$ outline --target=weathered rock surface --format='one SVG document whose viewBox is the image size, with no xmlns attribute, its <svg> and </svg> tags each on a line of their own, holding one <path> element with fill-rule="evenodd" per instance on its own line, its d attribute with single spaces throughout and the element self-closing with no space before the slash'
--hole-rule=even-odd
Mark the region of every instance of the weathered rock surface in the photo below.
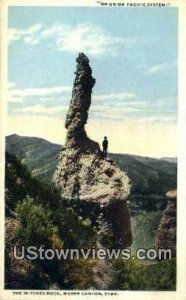
<svg viewBox="0 0 186 300">
<path fill-rule="evenodd" d="M 156 235 L 156 250 L 163 249 L 171 249 L 171 256 L 174 257 L 176 256 L 176 206 L 177 194 L 176 190 L 171 191 L 167 192 L 166 196 L 168 201 L 167 206 L 163 214 L 163 216 Z"/>
<path fill-rule="evenodd" d="M 65 199 L 70 199 L 76 197 L 80 200 L 84 209 L 88 212 L 90 218 L 98 233 L 100 244 L 113 247 L 125 247 L 130 245 L 132 241 L 130 222 L 130 218 L 127 207 L 126 200 L 130 193 L 130 186 L 129 179 L 126 173 L 122 171 L 114 161 L 109 159 L 104 160 L 98 143 L 88 138 L 85 129 L 85 125 L 88 118 L 88 112 L 91 102 L 91 95 L 95 80 L 92 76 L 92 71 L 90 67 L 88 58 L 81 52 L 77 59 L 77 67 L 70 106 L 67 115 L 65 125 L 67 132 L 65 147 L 60 153 L 59 162 L 53 178 L 55 185 Z"/>
</svg>

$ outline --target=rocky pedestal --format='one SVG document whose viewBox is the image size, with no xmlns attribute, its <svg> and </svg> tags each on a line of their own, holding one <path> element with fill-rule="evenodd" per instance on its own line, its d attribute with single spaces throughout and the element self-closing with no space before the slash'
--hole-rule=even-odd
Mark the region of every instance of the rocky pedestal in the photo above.
<svg viewBox="0 0 186 300">
<path fill-rule="evenodd" d="M 127 206 L 126 201 L 130 193 L 130 186 L 129 179 L 126 173 L 121 170 L 114 161 L 108 159 L 104 160 L 98 143 L 88 138 L 85 129 L 85 125 L 88 119 L 88 112 L 91 102 L 91 95 L 95 80 L 92 76 L 92 71 L 90 67 L 88 58 L 81 52 L 77 59 L 77 70 L 72 93 L 72 97 L 66 119 L 65 125 L 67 132 L 65 147 L 60 154 L 58 166 L 55 172 L 53 180 L 57 188 L 60 192 L 63 198 L 70 199 L 77 197 L 81 204 L 84 210 L 86 210 L 97 233 L 99 243 L 105 247 L 126 247 L 131 245 L 132 239 L 130 222 L 130 218 Z"/>
</svg>

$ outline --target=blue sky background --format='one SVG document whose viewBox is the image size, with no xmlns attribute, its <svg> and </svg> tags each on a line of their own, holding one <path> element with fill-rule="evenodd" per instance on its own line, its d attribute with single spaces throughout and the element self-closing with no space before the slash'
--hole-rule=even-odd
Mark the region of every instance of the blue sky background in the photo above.
<svg viewBox="0 0 186 300">
<path fill-rule="evenodd" d="M 175 155 L 176 149 L 173 131 L 176 125 L 178 84 L 177 79 L 178 31 L 178 8 L 113 8 L 91 7 L 9 7 L 9 44 L 8 61 L 9 103 L 8 108 L 10 120 L 8 133 L 15 131 L 27 135 L 37 135 L 36 131 L 31 132 L 28 126 L 24 129 L 13 126 L 13 119 L 16 123 L 16 117 L 23 120 L 26 116 L 30 121 L 51 119 L 55 122 L 63 121 L 69 104 L 76 65 L 75 59 L 80 51 L 88 55 L 96 82 L 94 89 L 88 129 L 92 138 L 101 139 L 102 131 L 100 130 L 100 136 L 93 131 L 93 127 L 99 129 L 105 125 L 106 132 L 112 141 L 112 127 L 118 128 L 122 123 L 125 129 L 136 136 L 132 128 L 138 125 L 148 129 L 148 133 L 144 133 L 144 138 L 154 133 L 154 142 L 163 145 L 161 140 L 165 135 L 163 130 L 170 134 L 167 139 L 171 141 L 171 133 L 172 131 L 172 152 L 167 153 L 166 147 L 158 152 L 153 146 L 153 139 L 149 136 L 150 150 L 145 147 L 143 151 L 138 143 L 132 147 L 114 143 L 110 150 L 121 152 L 128 152 L 158 156 L 159 154 Z M 45 127 L 45 131 L 37 131 L 39 135 L 54 141 L 63 142 L 65 131 L 60 137 L 54 132 L 49 135 Z M 142 127 L 136 127 L 137 132 Z M 118 136 L 119 140 L 123 136 Z"/>
</svg>

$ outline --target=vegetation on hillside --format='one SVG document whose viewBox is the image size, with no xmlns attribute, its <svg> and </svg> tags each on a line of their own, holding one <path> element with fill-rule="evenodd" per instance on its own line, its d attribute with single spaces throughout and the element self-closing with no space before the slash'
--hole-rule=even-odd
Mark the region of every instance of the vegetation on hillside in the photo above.
<svg viewBox="0 0 186 300">
<path fill-rule="evenodd" d="M 20 159 L 6 152 L 5 161 L 6 159 L 5 168 L 5 184 L 6 190 L 5 189 L 6 208 L 7 208 L 6 212 L 8 216 L 11 209 L 14 211 L 19 201 L 21 201 L 28 195 L 32 197 L 45 204 L 46 207 L 55 207 L 60 199 L 60 197 L 54 187 L 45 183 L 40 183 L 37 179 L 32 177 L 26 166 L 22 164 Z"/>
<path fill-rule="evenodd" d="M 133 236 L 133 240 L 132 249 L 136 250 L 140 248 L 147 249 L 153 248 L 155 244 L 155 236 L 163 214 L 163 210 L 156 210 L 158 211 L 154 211 L 146 212 L 144 211 L 138 214 L 132 215 L 131 218 L 132 232 Z"/>
<path fill-rule="evenodd" d="M 150 263 L 148 264 L 144 264 L 138 260 L 134 259 L 129 260 L 125 261 L 121 259 L 117 260 L 114 264 L 114 268 L 115 274 L 114 279 L 110 287 L 111 289 L 128 290 L 139 290 L 148 291 L 152 290 L 159 291 L 172 291 L 176 290 L 176 260 L 174 257 L 173 259 L 159 262 L 154 264 Z"/>
<path fill-rule="evenodd" d="M 56 260 L 48 261 L 35 260 L 31 263 L 25 260 L 21 265 L 19 262 L 17 268 L 13 262 L 12 249 L 14 245 L 29 247 L 30 245 L 39 248 L 42 244 L 45 249 L 66 249 L 70 248 L 89 247 L 93 246 L 92 241 L 94 241 L 94 232 L 88 215 L 82 211 L 81 206 L 77 199 L 72 199 L 69 201 L 62 199 L 54 188 L 43 183 L 37 181 L 37 179 L 33 178 L 25 166 L 21 164 L 20 160 L 12 155 L 6 154 L 6 207 L 7 221 L 6 228 L 12 228 L 12 231 L 8 229 L 5 242 L 6 271 L 5 286 L 9 288 L 49 288 L 51 284 L 55 283 L 59 288 L 81 287 L 85 287 L 91 284 L 91 273 L 93 261 L 85 261 L 81 260 L 77 261 L 60 261 Z M 11 212 L 14 212 L 16 217 L 15 222 L 12 221 Z M 22 280 L 14 281 L 15 277 L 21 276 Z M 35 279 L 31 284 L 30 280 L 34 275 Z M 28 272 L 27 277 L 20 275 Z M 91 237 L 91 245 L 88 244 Z M 37 273 L 37 277 L 33 274 Z"/>
<path fill-rule="evenodd" d="M 165 196 L 166 192 L 170 190 L 175 189 L 177 185 L 177 167 L 176 163 L 172 163 L 164 160 L 125 154 L 110 154 L 111 158 L 112 158 L 117 162 L 121 169 L 125 170 L 132 182 L 132 186 L 130 200 L 132 210 L 147 210 L 151 211 L 156 210 L 163 209 L 166 207 Z"/>
</svg>

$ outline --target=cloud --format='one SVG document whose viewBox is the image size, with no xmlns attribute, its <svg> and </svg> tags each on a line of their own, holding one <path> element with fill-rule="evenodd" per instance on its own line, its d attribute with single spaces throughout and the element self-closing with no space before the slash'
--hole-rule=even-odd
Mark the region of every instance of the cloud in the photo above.
<svg viewBox="0 0 186 300">
<path fill-rule="evenodd" d="M 46 28 L 40 23 L 33 26 L 23 30 L 22 29 L 12 28 L 9 29 L 9 42 L 21 41 L 27 44 L 34 46 L 40 43 L 45 40 L 47 40 L 47 44 L 60 51 L 73 52 L 71 53 L 84 52 L 96 56 L 104 54 L 108 54 L 114 55 L 117 50 L 121 48 L 125 48 L 130 47 L 136 42 L 135 39 L 130 38 L 126 38 L 114 36 L 101 27 L 91 23 L 83 23 L 73 26 L 68 25 L 60 23 L 61 24 L 54 24 L 50 27 Z"/>
<path fill-rule="evenodd" d="M 93 97 L 95 101 L 99 101 L 110 100 L 120 101 L 127 100 L 135 99 L 138 97 L 135 94 L 131 93 L 124 92 L 122 93 L 114 93 L 106 94 L 94 95 Z"/>
<path fill-rule="evenodd" d="M 138 124 L 162 124 L 160 125 L 169 124 L 176 124 L 176 120 L 177 120 L 176 116 L 147 116 L 144 118 L 139 118 L 136 120 Z"/>
<path fill-rule="evenodd" d="M 67 93 L 71 91 L 71 87 L 69 86 L 58 86 L 52 87 L 34 88 L 29 88 L 21 89 L 17 88 L 15 83 L 9 83 L 8 88 L 8 101 L 11 102 L 22 102 L 28 97 L 39 97 L 55 96 L 53 95 L 58 94 L 61 96 L 62 93 Z"/>
<path fill-rule="evenodd" d="M 93 99 L 92 105 L 90 109 L 90 114 L 91 118 L 95 119 L 118 120 L 123 120 L 132 119 L 136 121 L 141 120 L 140 122 L 155 123 L 157 122 L 162 123 L 175 123 L 177 118 L 177 98 L 170 97 L 151 100 L 146 100 L 140 99 L 137 95 L 128 93 L 113 93 L 106 95 L 95 95 Z M 97 99 L 97 101 L 93 100 Z"/>
<path fill-rule="evenodd" d="M 164 69 L 164 65 L 162 64 L 158 64 L 160 65 L 155 65 L 148 69 L 147 72 L 149 74 L 151 74 L 158 73 Z"/>
<path fill-rule="evenodd" d="M 93 94 L 92 103 L 89 114 L 91 119 L 102 120 L 100 119 L 109 120 L 125 120 L 130 119 L 137 120 L 141 120 L 141 122 L 149 122 L 153 123 L 157 122 L 164 123 L 176 123 L 177 102 L 177 98 L 170 97 L 151 100 L 140 99 L 140 97 L 134 93 L 125 91 L 116 93 L 116 92 L 105 94 Z M 70 95 L 71 87 L 67 86 L 62 86 L 29 88 L 19 89 L 12 81 L 9 85 L 8 100 L 9 98 L 9 114 L 24 114 L 26 115 L 30 114 L 34 115 L 53 116 L 59 117 L 64 116 L 68 109 L 69 104 L 67 100 L 70 100 Z M 16 107 L 14 103 L 17 103 Z"/>
<path fill-rule="evenodd" d="M 140 114 L 140 108 L 134 107 L 121 107 L 103 106 L 93 106 L 91 110 L 90 111 L 90 119 L 102 120 L 113 121 L 125 120 L 130 118 L 134 118 L 134 115 L 138 113 Z"/>
<path fill-rule="evenodd" d="M 58 50 L 60 51 L 79 52 L 83 51 L 92 55 L 99 55 L 107 53 L 113 54 L 122 44 L 123 46 L 129 42 L 129 40 L 121 38 L 114 36 L 112 36 L 100 27 L 89 23 L 86 24 L 80 24 L 73 28 L 69 28 L 66 32 L 61 32 L 57 40 Z"/>
<path fill-rule="evenodd" d="M 156 107 L 161 108 L 159 109 L 174 110 L 176 111 L 178 106 L 178 99 L 175 97 L 163 97 L 165 98 L 160 98 L 156 100 Z"/>
<path fill-rule="evenodd" d="M 14 95 L 17 96 L 25 97 L 32 96 L 46 96 L 50 95 L 57 94 L 64 92 L 68 92 L 71 91 L 71 87 L 67 86 L 55 86 L 57 87 L 41 88 L 34 88 L 18 89 L 14 90 Z"/>
<path fill-rule="evenodd" d="M 121 92 L 123 93 L 119 93 L 101 94 L 93 95 L 93 98 L 92 103 L 93 109 L 97 109 L 99 107 L 103 109 L 101 110 L 105 110 L 107 106 L 108 107 L 110 108 L 107 110 L 116 110 L 125 109 L 126 112 L 133 111 L 138 111 L 136 110 L 141 109 L 146 106 L 147 106 L 148 102 L 149 101 L 144 101 L 140 100 L 136 94 L 127 92 Z"/>
<path fill-rule="evenodd" d="M 38 43 L 37 36 L 40 31 L 42 28 L 42 24 L 40 23 L 38 23 L 26 29 L 22 29 L 12 28 L 9 29 L 8 38 L 9 43 L 11 43 L 17 41 L 22 40 L 26 43 L 29 44 L 34 45 Z"/>
<path fill-rule="evenodd" d="M 159 73 L 164 72 L 176 66 L 178 64 L 176 63 L 178 62 L 174 61 L 169 63 L 165 62 L 167 63 L 162 63 L 154 65 L 146 69 L 146 73 L 148 74 L 152 74 L 151 75 Z"/>
<path fill-rule="evenodd" d="M 53 116 L 57 114 L 58 115 L 64 112 L 65 113 L 67 112 L 68 106 L 63 106 L 47 107 L 43 105 L 37 104 L 39 105 L 35 105 L 24 107 L 25 108 L 14 109 L 14 114 L 23 114 L 28 115 L 26 114 L 33 115 L 40 115 L 49 116 Z"/>
</svg>

